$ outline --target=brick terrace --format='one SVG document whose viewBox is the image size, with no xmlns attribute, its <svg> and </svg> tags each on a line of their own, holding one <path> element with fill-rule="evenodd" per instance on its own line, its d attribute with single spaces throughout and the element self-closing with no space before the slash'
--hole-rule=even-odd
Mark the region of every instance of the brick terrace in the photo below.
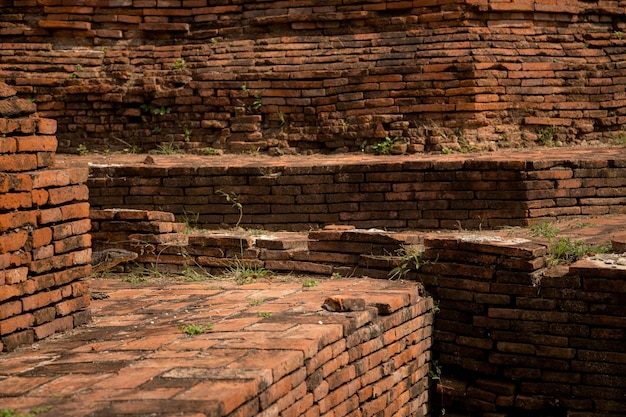
<svg viewBox="0 0 626 417">
<path fill-rule="evenodd" d="M 33 346 L 0 356 L 0 409 L 13 408 L 22 412 L 49 405 L 51 411 L 37 415 L 70 416 L 137 416 L 150 415 L 199 417 L 204 416 L 342 416 L 355 415 L 372 416 L 384 412 L 426 416 L 433 299 L 419 297 L 415 284 L 366 279 L 321 280 L 318 287 L 303 287 L 303 278 L 284 277 L 275 281 L 239 286 L 227 281 L 160 285 L 129 285 L 117 279 L 93 279 L 89 282 L 92 293 L 99 296 L 92 302 L 93 322 L 67 334 L 42 341 Z M 320 308 L 328 297 L 357 303 L 352 312 L 330 312 Z M 187 336 L 178 327 L 182 325 L 213 323 L 213 329 L 201 335 Z"/>
<path fill-rule="evenodd" d="M 413 229 L 440 229 L 518 226 L 575 215 L 599 215 L 624 213 L 626 209 L 626 158 L 623 147 L 582 148 L 546 148 L 513 152 L 476 153 L 449 155 L 374 156 L 361 153 L 276 157 L 241 155 L 203 156 L 183 155 L 165 156 L 161 155 L 65 156 L 58 158 L 58 165 L 83 167 L 91 162 L 91 174 L 88 182 L 91 208 L 129 208 L 172 212 L 180 218 L 197 216 L 197 226 L 207 228 L 231 227 L 238 222 L 239 212 L 222 193 L 236 197 L 243 208 L 242 226 L 270 230 L 308 230 L 330 224 L 349 224 L 360 228 Z"/>
</svg>

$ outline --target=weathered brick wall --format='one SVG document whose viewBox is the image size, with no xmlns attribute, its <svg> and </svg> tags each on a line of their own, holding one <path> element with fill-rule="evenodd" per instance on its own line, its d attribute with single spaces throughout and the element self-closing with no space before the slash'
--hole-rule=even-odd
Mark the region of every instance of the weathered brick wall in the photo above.
<svg viewBox="0 0 626 417">
<path fill-rule="evenodd" d="M 141 157 L 116 158 L 113 163 L 98 160 L 91 165 L 90 202 L 93 208 L 127 208 L 170 211 L 180 218 L 186 217 L 205 229 L 237 225 L 240 214 L 235 203 L 240 203 L 243 215 L 240 226 L 277 230 L 305 230 L 329 224 L 350 224 L 362 228 L 374 227 L 391 229 L 468 228 L 512 226 L 575 215 L 622 214 L 626 207 L 626 162 L 620 148 L 589 150 L 546 150 L 541 152 L 494 154 L 418 158 L 414 156 L 388 158 L 364 155 L 308 160 L 260 158 L 188 157 L 176 159 L 154 157 L 146 164 Z M 68 164 L 80 164 L 83 159 L 69 158 Z"/>
<path fill-rule="evenodd" d="M 29 0 L 4 6 L 0 19 L 0 77 L 36 102 L 42 115 L 59 120 L 58 134 L 61 152 L 75 152 L 77 148 L 142 150 L 180 148 L 200 151 L 207 146 L 238 152 L 266 150 L 276 153 L 312 150 L 339 151 L 366 149 L 387 136 L 403 138 L 410 152 L 534 145 L 540 142 L 589 143 L 624 140 L 625 109 L 626 0 L 561 1 L 431 0 L 368 0 L 353 2 L 299 0 L 295 2 L 264 1 L 242 2 L 232 0 L 210 5 L 207 0 L 145 1 L 126 0 L 86 4 L 81 1 Z"/>
<path fill-rule="evenodd" d="M 531 242 L 500 239 L 487 240 L 467 234 L 463 236 L 447 236 L 425 239 L 425 262 L 419 276 L 439 304 L 435 325 L 435 352 L 444 376 L 442 402 L 447 407 L 458 401 L 478 415 L 482 413 L 525 411 L 546 415 L 563 415 L 583 417 L 621 416 L 626 406 L 624 395 L 626 387 L 626 359 L 623 342 L 626 323 L 622 315 L 626 272 L 624 268 L 583 260 L 561 270 L 543 271 L 545 247 Z M 459 382 L 446 385 L 445 377 L 459 377 Z"/>
<path fill-rule="evenodd" d="M 101 231 L 108 217 L 114 225 L 125 224 L 126 236 L 100 232 L 99 238 L 140 253 L 138 261 L 155 270 L 220 274 L 231 265 L 308 274 L 359 276 L 388 279 L 393 269 L 405 264 L 403 279 L 420 281 L 438 305 L 434 324 L 433 373 L 441 370 L 440 393 L 430 398 L 435 405 L 433 415 L 439 415 L 438 406 L 476 416 L 516 416 L 520 415 L 594 417 L 622 416 L 626 404 L 623 394 L 626 389 L 626 360 L 623 344 L 626 325 L 623 315 L 626 269 L 615 263 L 581 260 L 569 267 L 546 269 L 545 257 L 547 250 L 545 243 L 481 233 L 439 234 L 397 233 L 337 226 L 305 233 L 272 233 L 260 235 L 242 231 L 207 231 L 182 234 L 176 239 L 167 230 L 173 228 L 163 221 L 164 213 L 153 213 L 152 234 L 145 233 L 147 216 L 131 212 L 93 211 Z M 403 247 L 419 247 L 422 241 L 424 250 L 418 271 L 404 257 Z M 133 224 L 139 233 L 132 234 Z"/>
<path fill-rule="evenodd" d="M 16 97 L 14 89 L 0 82 L 0 351 L 13 349 L 20 344 L 31 343 L 59 331 L 67 330 L 87 321 L 90 316 L 87 308 L 89 300 L 86 283 L 79 280 L 89 274 L 91 258 L 88 211 L 87 168 L 52 168 L 57 143 L 55 135 L 56 121 L 34 115 L 36 105 L 28 100 Z"/>
</svg>

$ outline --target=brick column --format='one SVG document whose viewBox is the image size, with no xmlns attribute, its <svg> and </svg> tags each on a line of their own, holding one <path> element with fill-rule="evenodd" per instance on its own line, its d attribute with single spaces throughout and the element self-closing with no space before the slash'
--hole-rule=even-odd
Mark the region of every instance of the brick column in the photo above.
<svg viewBox="0 0 626 417">
<path fill-rule="evenodd" d="M 19 345 L 32 343 L 59 331 L 70 329 L 89 320 L 89 298 L 86 282 L 79 281 L 90 273 L 91 249 L 88 192 L 85 182 L 89 172 L 85 169 L 54 169 L 53 164 L 57 146 L 56 121 L 37 117 L 35 103 L 16 97 L 16 92 L 4 83 L 0 83 L 0 351 L 14 350 Z"/>
</svg>

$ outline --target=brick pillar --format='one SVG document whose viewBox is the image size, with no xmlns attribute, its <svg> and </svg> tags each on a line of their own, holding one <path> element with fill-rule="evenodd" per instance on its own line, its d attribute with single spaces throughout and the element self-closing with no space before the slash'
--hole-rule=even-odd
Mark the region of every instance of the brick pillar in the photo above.
<svg viewBox="0 0 626 417">
<path fill-rule="evenodd" d="M 86 282 L 80 280 L 90 273 L 91 250 L 88 191 L 86 184 L 88 169 L 57 169 L 53 167 L 56 148 L 56 121 L 37 117 L 35 104 L 25 99 L 18 98 L 12 88 L 0 81 L 0 351 L 10 351 L 23 344 L 28 344 L 57 332 L 70 329 L 89 320 L 89 298 Z"/>
</svg>

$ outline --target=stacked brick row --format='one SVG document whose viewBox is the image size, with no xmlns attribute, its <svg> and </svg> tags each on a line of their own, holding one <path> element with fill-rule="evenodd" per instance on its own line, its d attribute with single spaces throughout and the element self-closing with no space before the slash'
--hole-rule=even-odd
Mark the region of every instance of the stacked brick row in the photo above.
<svg viewBox="0 0 626 417">
<path fill-rule="evenodd" d="M 305 382 L 306 389 L 294 390 L 263 411 L 269 415 L 277 415 L 280 411 L 287 415 L 312 416 L 328 415 L 355 416 L 402 415 L 429 416 L 429 382 L 432 312 L 433 305 L 431 298 L 418 298 L 417 291 L 407 292 L 399 301 L 397 293 L 391 288 L 383 294 L 364 293 L 360 295 L 368 302 L 378 300 L 377 306 L 380 315 L 368 321 L 363 320 L 363 312 L 337 314 L 339 316 L 347 314 L 348 318 L 336 317 L 311 317 L 311 319 L 341 323 L 345 329 L 343 337 L 337 340 L 326 338 L 330 343 L 320 340 L 320 350 L 316 355 L 305 360 L 306 376 Z"/>
<path fill-rule="evenodd" d="M 74 168 L 60 169 L 52 168 L 57 143 L 55 135 L 56 124 L 53 120 L 36 117 L 34 104 L 28 100 L 16 97 L 15 90 L 0 82 L 0 350 L 13 350 L 19 345 L 31 343 L 57 332 L 70 329 L 87 321 L 90 316 L 87 309 L 90 300 L 85 282 L 80 280 L 90 273 L 91 250 L 88 196 L 88 189 L 84 184 L 88 173 L 87 169 Z"/>
<path fill-rule="evenodd" d="M 319 160 L 289 163 L 289 159 L 268 162 L 254 157 L 222 160 L 190 156 L 184 159 L 187 164 L 172 166 L 170 161 L 155 156 L 152 164 L 137 163 L 138 158 L 126 163 L 92 165 L 89 182 L 91 206 L 95 208 L 127 208 L 172 211 L 179 219 L 189 215 L 197 221 L 197 226 L 210 229 L 238 225 L 269 230 L 306 230 L 332 224 L 349 224 L 360 228 L 415 229 L 500 227 L 519 225 L 576 215 L 622 214 L 626 206 L 626 160 L 614 149 L 570 151 L 553 149 L 542 152 L 542 161 L 536 161 L 537 153 L 513 153 L 508 160 L 489 154 L 452 157 L 444 156 L 430 158 L 400 157 L 391 158 L 367 156 L 336 158 L 328 165 L 314 166 Z"/>
<path fill-rule="evenodd" d="M 60 150 L 70 153 L 80 149 L 149 150 L 172 148 L 200 152 L 209 147 L 238 152 L 269 151 L 278 154 L 312 150 L 333 151 L 368 149 L 386 138 L 399 138 L 399 150 L 412 152 L 517 147 L 554 142 L 574 143 L 623 142 L 626 84 L 623 74 L 626 51 L 625 1 L 531 1 L 467 0 L 431 1 L 377 0 L 354 2 L 326 1 L 323 6 L 309 0 L 286 3 L 278 1 L 228 2 L 216 6 L 205 0 L 150 2 L 126 0 L 97 6 L 16 4 L 0 16 L 0 74 L 9 83 L 36 100 L 43 115 L 59 120 Z"/>
<path fill-rule="evenodd" d="M 443 407 L 450 407 L 458 400 L 475 413 L 504 416 L 513 411 L 563 413 L 580 417 L 621 415 L 626 405 L 623 394 L 626 387 L 623 349 L 624 321 L 621 315 L 621 304 L 624 298 L 624 269 L 583 260 L 568 269 L 546 271 L 544 263 L 545 247 L 529 241 L 495 238 L 484 240 L 474 234 L 425 238 L 424 262 L 419 277 L 438 302 L 439 310 L 435 324 L 435 351 L 443 374 L 453 381 L 457 378 L 463 383 L 443 383 Z"/>
</svg>

